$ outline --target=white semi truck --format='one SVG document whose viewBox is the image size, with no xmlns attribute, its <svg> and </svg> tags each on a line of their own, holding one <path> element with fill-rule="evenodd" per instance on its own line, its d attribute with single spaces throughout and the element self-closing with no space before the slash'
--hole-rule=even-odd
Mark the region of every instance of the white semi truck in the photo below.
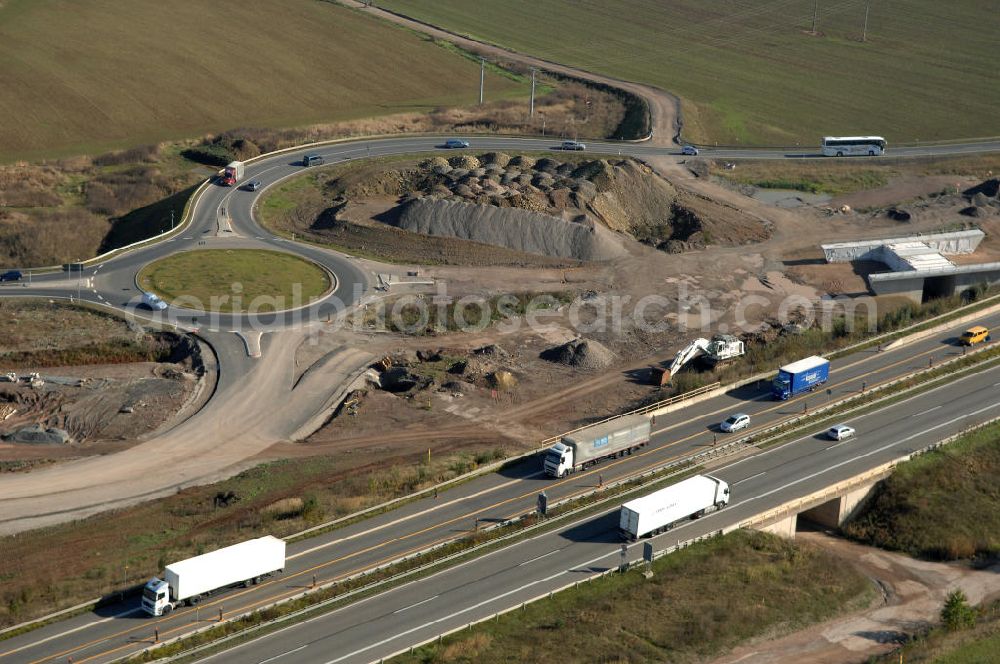
<svg viewBox="0 0 1000 664">
<path fill-rule="evenodd" d="M 144 612 L 154 616 L 163 615 L 180 606 L 197 604 L 200 599 L 219 589 L 239 584 L 249 586 L 276 572 L 282 572 L 285 565 L 285 541 L 272 536 L 267 536 L 247 541 L 168 565 L 165 569 L 164 579 L 154 577 L 144 586 L 141 603 Z"/>
<path fill-rule="evenodd" d="M 599 463 L 602 459 L 624 456 L 644 446 L 649 442 L 651 433 L 650 416 L 640 414 L 621 417 L 607 422 L 587 427 L 563 436 L 560 441 L 548 450 L 544 458 L 543 467 L 547 475 L 559 478 L 578 469 L 582 470 L 591 465 Z"/>
<path fill-rule="evenodd" d="M 730 489 L 726 482 L 710 476 L 695 476 L 653 493 L 622 504 L 620 516 L 620 533 L 626 540 L 634 540 L 668 530 L 679 521 L 698 517 L 726 506 L 730 498 Z"/>
</svg>

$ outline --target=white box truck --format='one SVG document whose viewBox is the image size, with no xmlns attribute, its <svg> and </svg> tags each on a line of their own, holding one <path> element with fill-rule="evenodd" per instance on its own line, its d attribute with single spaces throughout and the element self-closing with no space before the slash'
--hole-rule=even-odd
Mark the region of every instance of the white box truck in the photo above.
<svg viewBox="0 0 1000 664">
<path fill-rule="evenodd" d="M 233 186 L 244 177 L 245 169 L 245 163 L 238 161 L 232 161 L 225 167 L 221 180 L 221 184 L 225 186 Z"/>
<path fill-rule="evenodd" d="M 272 536 L 267 536 L 247 541 L 168 565 L 165 569 L 164 579 L 155 577 L 146 584 L 143 590 L 141 604 L 144 611 L 153 616 L 163 615 L 180 606 L 196 604 L 201 598 L 217 590 L 238 584 L 249 586 L 274 573 L 283 571 L 285 564 L 285 541 Z"/>
<path fill-rule="evenodd" d="M 726 506 L 730 497 L 730 489 L 726 482 L 710 476 L 695 476 L 646 496 L 622 504 L 620 516 L 620 533 L 626 540 L 636 540 L 644 536 L 656 534 L 668 530 L 679 521 L 698 517 Z"/>
<path fill-rule="evenodd" d="M 647 444 L 651 436 L 650 416 L 638 414 L 625 416 L 603 423 L 584 428 L 563 436 L 560 441 L 548 450 L 544 458 L 543 465 L 544 471 L 550 476 L 562 478 L 565 474 L 599 463 L 602 459 L 622 456 L 629 454 Z"/>
</svg>

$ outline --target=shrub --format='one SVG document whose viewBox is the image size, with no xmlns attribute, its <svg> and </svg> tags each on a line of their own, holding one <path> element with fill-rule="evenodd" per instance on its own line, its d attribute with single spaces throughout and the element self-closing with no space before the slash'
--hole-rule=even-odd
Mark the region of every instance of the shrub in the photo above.
<svg viewBox="0 0 1000 664">
<path fill-rule="evenodd" d="M 970 628 L 974 626 L 976 622 L 977 612 L 975 608 L 970 606 L 964 593 L 961 589 L 956 589 L 949 594 L 943 607 L 941 613 L 941 619 L 944 624 L 949 630 L 954 631 Z"/>
</svg>

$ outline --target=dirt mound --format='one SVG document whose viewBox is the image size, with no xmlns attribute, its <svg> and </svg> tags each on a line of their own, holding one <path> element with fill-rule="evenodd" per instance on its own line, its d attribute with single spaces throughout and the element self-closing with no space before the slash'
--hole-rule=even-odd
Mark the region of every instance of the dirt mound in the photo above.
<svg viewBox="0 0 1000 664">
<path fill-rule="evenodd" d="M 507 167 L 511 160 L 510 155 L 502 152 L 491 152 L 480 156 L 480 162 L 484 164 L 494 164 L 501 169 Z"/>
<path fill-rule="evenodd" d="M 597 341 L 580 338 L 546 350 L 539 354 L 541 359 L 586 370 L 598 370 L 606 368 L 614 362 L 615 358 L 614 353 Z"/>
<path fill-rule="evenodd" d="M 533 254 L 590 261 L 608 260 L 623 253 L 620 244 L 603 229 L 591 223 L 572 223 L 545 214 L 514 208 L 501 208 L 492 206 L 422 198 L 403 205 L 399 215 L 393 222 L 399 228 L 424 235 L 452 237 L 505 247 Z"/>
<path fill-rule="evenodd" d="M 480 168 L 481 164 L 480 162 L 476 157 L 469 155 L 460 155 L 448 159 L 448 163 L 451 167 L 469 170 Z"/>
</svg>

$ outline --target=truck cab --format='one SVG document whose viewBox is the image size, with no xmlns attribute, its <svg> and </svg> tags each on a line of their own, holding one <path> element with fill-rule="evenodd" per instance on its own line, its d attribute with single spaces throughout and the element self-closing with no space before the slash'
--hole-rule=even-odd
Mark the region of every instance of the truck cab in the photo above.
<svg viewBox="0 0 1000 664">
<path fill-rule="evenodd" d="M 143 588 L 141 604 L 142 609 L 147 613 L 153 616 L 160 616 L 169 613 L 173 608 L 173 604 L 170 599 L 170 591 L 168 583 L 154 576 Z"/>
<path fill-rule="evenodd" d="M 574 452 L 572 448 L 560 442 L 549 449 L 545 457 L 543 465 L 545 471 L 547 475 L 559 478 L 563 477 L 566 473 L 572 473 L 574 469 Z"/>
</svg>

